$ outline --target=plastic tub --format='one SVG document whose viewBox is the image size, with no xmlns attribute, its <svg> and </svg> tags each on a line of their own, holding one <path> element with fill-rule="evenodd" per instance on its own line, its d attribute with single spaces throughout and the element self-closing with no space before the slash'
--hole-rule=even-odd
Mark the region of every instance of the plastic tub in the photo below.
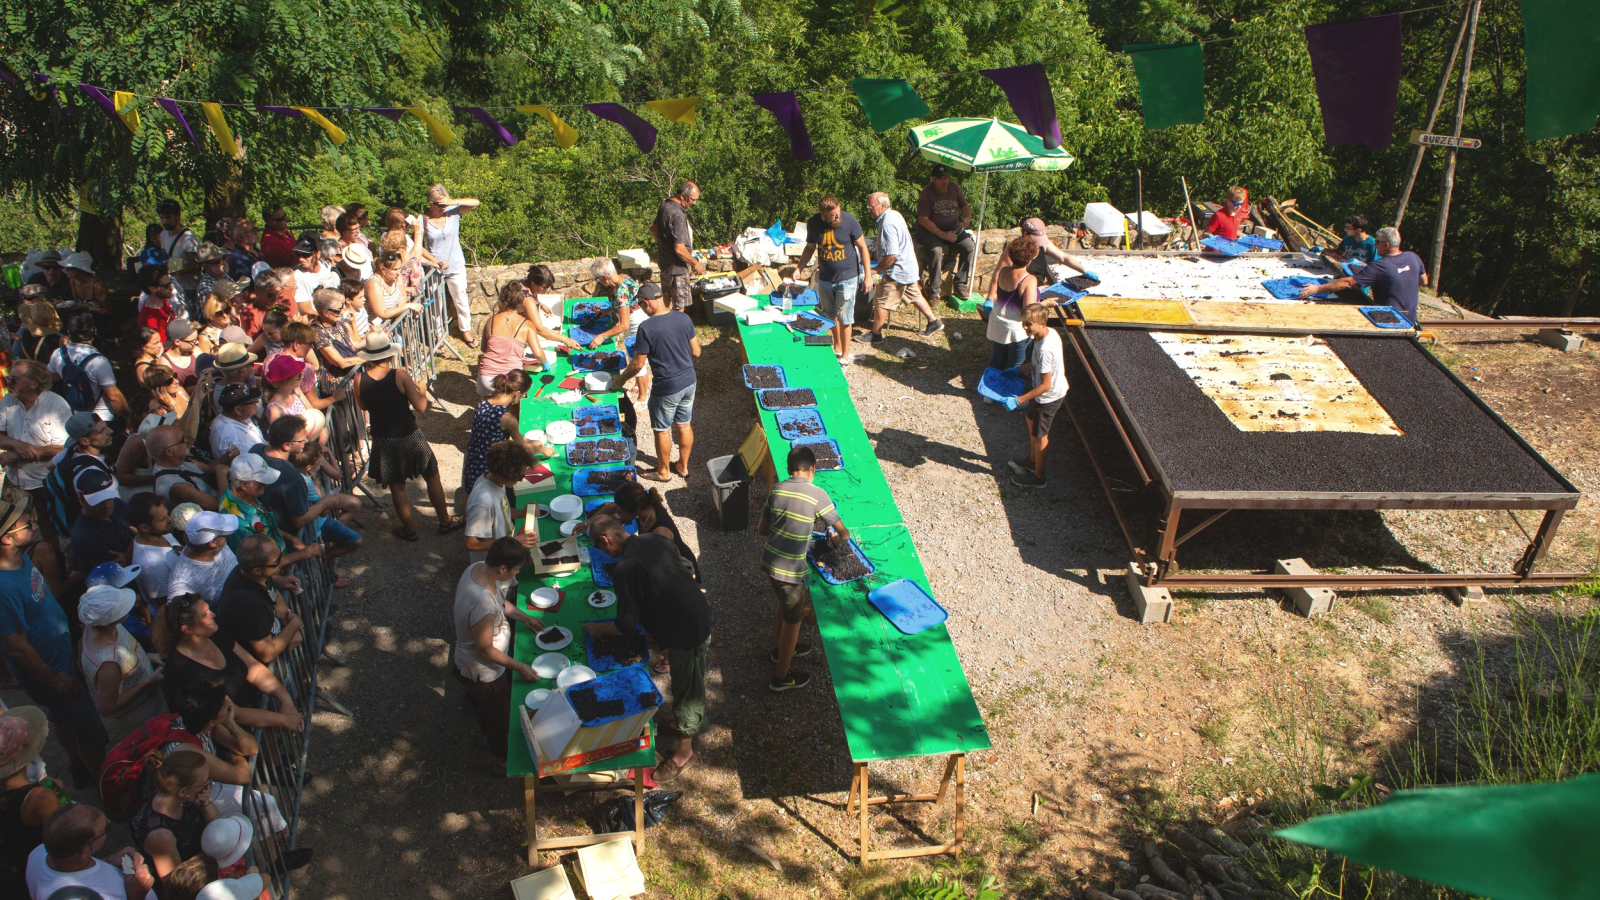
<svg viewBox="0 0 1600 900">
<path fill-rule="evenodd" d="M 612 373 L 607 371 L 591 371 L 583 376 L 583 387 L 590 392 L 605 392 L 611 390 L 614 377 Z"/>
<path fill-rule="evenodd" d="M 558 521 L 565 522 L 576 520 L 583 513 L 583 499 L 575 494 L 565 494 L 553 498 L 549 504 L 552 516 Z"/>
<path fill-rule="evenodd" d="M 1084 222 L 1090 231 L 1101 237 L 1119 237 L 1124 234 L 1127 223 L 1125 215 L 1111 204 L 1102 202 L 1093 202 L 1086 205 L 1084 215 Z"/>
</svg>

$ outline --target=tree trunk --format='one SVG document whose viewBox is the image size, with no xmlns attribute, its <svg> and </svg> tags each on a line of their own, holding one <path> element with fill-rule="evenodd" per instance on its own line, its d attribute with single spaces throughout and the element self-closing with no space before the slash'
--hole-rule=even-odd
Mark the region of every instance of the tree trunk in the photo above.
<svg viewBox="0 0 1600 900">
<path fill-rule="evenodd" d="M 205 229 L 209 230 L 220 218 L 235 218 L 247 215 L 246 198 L 247 188 L 240 167 L 236 161 L 228 160 L 226 164 L 226 174 L 207 182 L 204 193 L 203 214 L 205 218 Z"/>
<path fill-rule="evenodd" d="M 122 218 L 120 210 L 111 215 L 80 211 L 78 231 L 75 246 L 75 250 L 89 252 L 93 258 L 95 272 L 108 283 L 114 282 L 122 274 L 124 257 Z"/>
<path fill-rule="evenodd" d="M 1563 311 L 1563 317 L 1572 317 L 1574 313 L 1583 288 L 1590 271 L 1595 252 L 1593 247 L 1583 249 L 1580 257 L 1576 279 L 1567 297 Z"/>
</svg>

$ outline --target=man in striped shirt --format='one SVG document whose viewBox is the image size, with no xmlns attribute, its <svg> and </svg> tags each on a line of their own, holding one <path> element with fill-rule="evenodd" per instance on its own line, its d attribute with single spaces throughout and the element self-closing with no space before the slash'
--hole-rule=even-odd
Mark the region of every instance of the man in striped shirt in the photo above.
<svg viewBox="0 0 1600 900">
<path fill-rule="evenodd" d="M 811 681 L 808 673 L 790 668 L 791 659 L 811 653 L 811 645 L 798 643 L 801 623 L 810 606 L 809 572 L 806 555 L 817 521 L 832 531 L 831 542 L 838 546 L 849 539 L 849 531 L 840 520 L 833 503 L 824 491 L 813 484 L 816 466 L 815 453 L 808 447 L 800 445 L 791 448 L 787 459 L 788 479 L 776 485 L 769 494 L 758 528 L 758 533 L 767 537 L 761 558 L 778 600 L 776 647 L 771 655 L 775 671 L 768 688 L 776 693 L 803 687 Z"/>
</svg>

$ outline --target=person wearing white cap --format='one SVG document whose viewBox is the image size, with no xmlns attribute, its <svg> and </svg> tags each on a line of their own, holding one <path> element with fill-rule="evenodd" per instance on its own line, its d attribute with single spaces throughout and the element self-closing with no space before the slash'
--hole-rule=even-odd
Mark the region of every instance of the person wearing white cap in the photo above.
<svg viewBox="0 0 1600 900">
<path fill-rule="evenodd" d="M 153 716 L 166 713 L 165 699 L 159 688 L 162 678 L 143 649 L 122 624 L 137 603 L 137 596 L 132 589 L 102 584 L 88 588 L 79 601 L 78 618 L 85 626 L 78 661 L 85 680 L 91 689 L 112 746 Z"/>
<path fill-rule="evenodd" d="M 228 489 L 222 494 L 219 504 L 220 511 L 238 518 L 240 528 L 228 537 L 228 545 L 236 554 L 242 541 L 250 535 L 260 535 L 270 538 L 285 555 L 281 562 L 285 566 L 304 559 L 321 556 L 321 544 L 308 545 L 282 530 L 274 513 L 260 501 L 264 493 L 282 477 L 279 471 L 270 466 L 264 458 L 251 451 L 236 457 L 230 468 Z M 296 576 L 281 576 L 280 585 L 292 590 L 298 588 L 299 582 Z"/>
<path fill-rule="evenodd" d="M 105 315 L 109 313 L 107 290 L 105 283 L 94 274 L 92 256 L 88 252 L 80 251 L 69 254 L 61 260 L 61 269 L 66 276 L 70 287 L 71 303 L 81 309 L 85 309 L 97 315 Z"/>
<path fill-rule="evenodd" d="M 126 565 L 132 562 L 132 530 L 126 518 L 127 504 L 120 497 L 118 482 L 111 474 L 98 467 L 85 467 L 73 481 L 80 505 L 80 513 L 71 529 L 71 556 L 79 571 L 89 571 L 107 561 Z"/>
<path fill-rule="evenodd" d="M 244 872 L 243 859 L 250 848 L 254 835 L 254 827 L 245 815 L 228 815 L 208 823 L 202 834 L 202 852 L 214 861 L 222 877 L 229 877 Z"/>
<path fill-rule="evenodd" d="M 215 600 L 228 576 L 237 565 L 236 557 L 227 544 L 227 538 L 239 529 L 239 520 L 233 515 L 203 511 L 189 518 L 185 531 L 186 545 L 183 553 L 172 563 L 167 586 L 167 597 L 173 598 L 186 594 L 198 594 L 208 602 Z"/>
</svg>

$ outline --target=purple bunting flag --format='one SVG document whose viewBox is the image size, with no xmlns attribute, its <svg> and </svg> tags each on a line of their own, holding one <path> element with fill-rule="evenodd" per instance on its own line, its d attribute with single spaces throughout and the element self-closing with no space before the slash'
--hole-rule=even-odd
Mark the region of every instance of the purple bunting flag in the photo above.
<svg viewBox="0 0 1600 900">
<path fill-rule="evenodd" d="M 1327 145 L 1362 144 L 1375 150 L 1391 145 L 1402 65 L 1401 15 L 1393 14 L 1349 21 L 1305 26 L 1304 30 L 1314 74 Z"/>
<path fill-rule="evenodd" d="M 585 108 L 597 116 L 614 122 L 622 126 L 632 136 L 641 153 L 648 153 L 654 148 L 657 138 L 657 129 L 646 121 L 623 106 L 613 103 L 599 103 L 597 104 L 585 104 Z"/>
<path fill-rule="evenodd" d="M 118 124 L 122 124 L 122 120 L 112 99 L 102 90 L 96 86 L 80 83 L 77 87 L 92 99 Z"/>
<path fill-rule="evenodd" d="M 157 98 L 157 102 L 160 106 L 177 120 L 191 141 L 198 149 L 201 145 L 183 115 L 177 101 L 167 98 Z"/>
<path fill-rule="evenodd" d="M 1059 149 L 1063 144 L 1052 91 L 1045 68 L 1042 64 L 1035 64 L 999 69 L 982 70 L 982 73 L 1002 89 L 1019 122 L 1027 132 L 1041 138 L 1046 149 Z"/>
<path fill-rule="evenodd" d="M 0 63 L 0 79 L 9 84 L 18 84 L 20 83 L 16 76 L 7 67 Z"/>
<path fill-rule="evenodd" d="M 519 140 L 490 114 L 481 107 L 463 106 L 457 106 L 452 109 L 470 115 L 487 127 L 507 146 L 514 146 Z"/>
<path fill-rule="evenodd" d="M 815 153 L 797 96 L 796 92 L 781 92 L 751 95 L 756 103 L 772 112 L 790 139 L 791 156 L 796 159 L 807 160 L 814 159 Z"/>
</svg>

